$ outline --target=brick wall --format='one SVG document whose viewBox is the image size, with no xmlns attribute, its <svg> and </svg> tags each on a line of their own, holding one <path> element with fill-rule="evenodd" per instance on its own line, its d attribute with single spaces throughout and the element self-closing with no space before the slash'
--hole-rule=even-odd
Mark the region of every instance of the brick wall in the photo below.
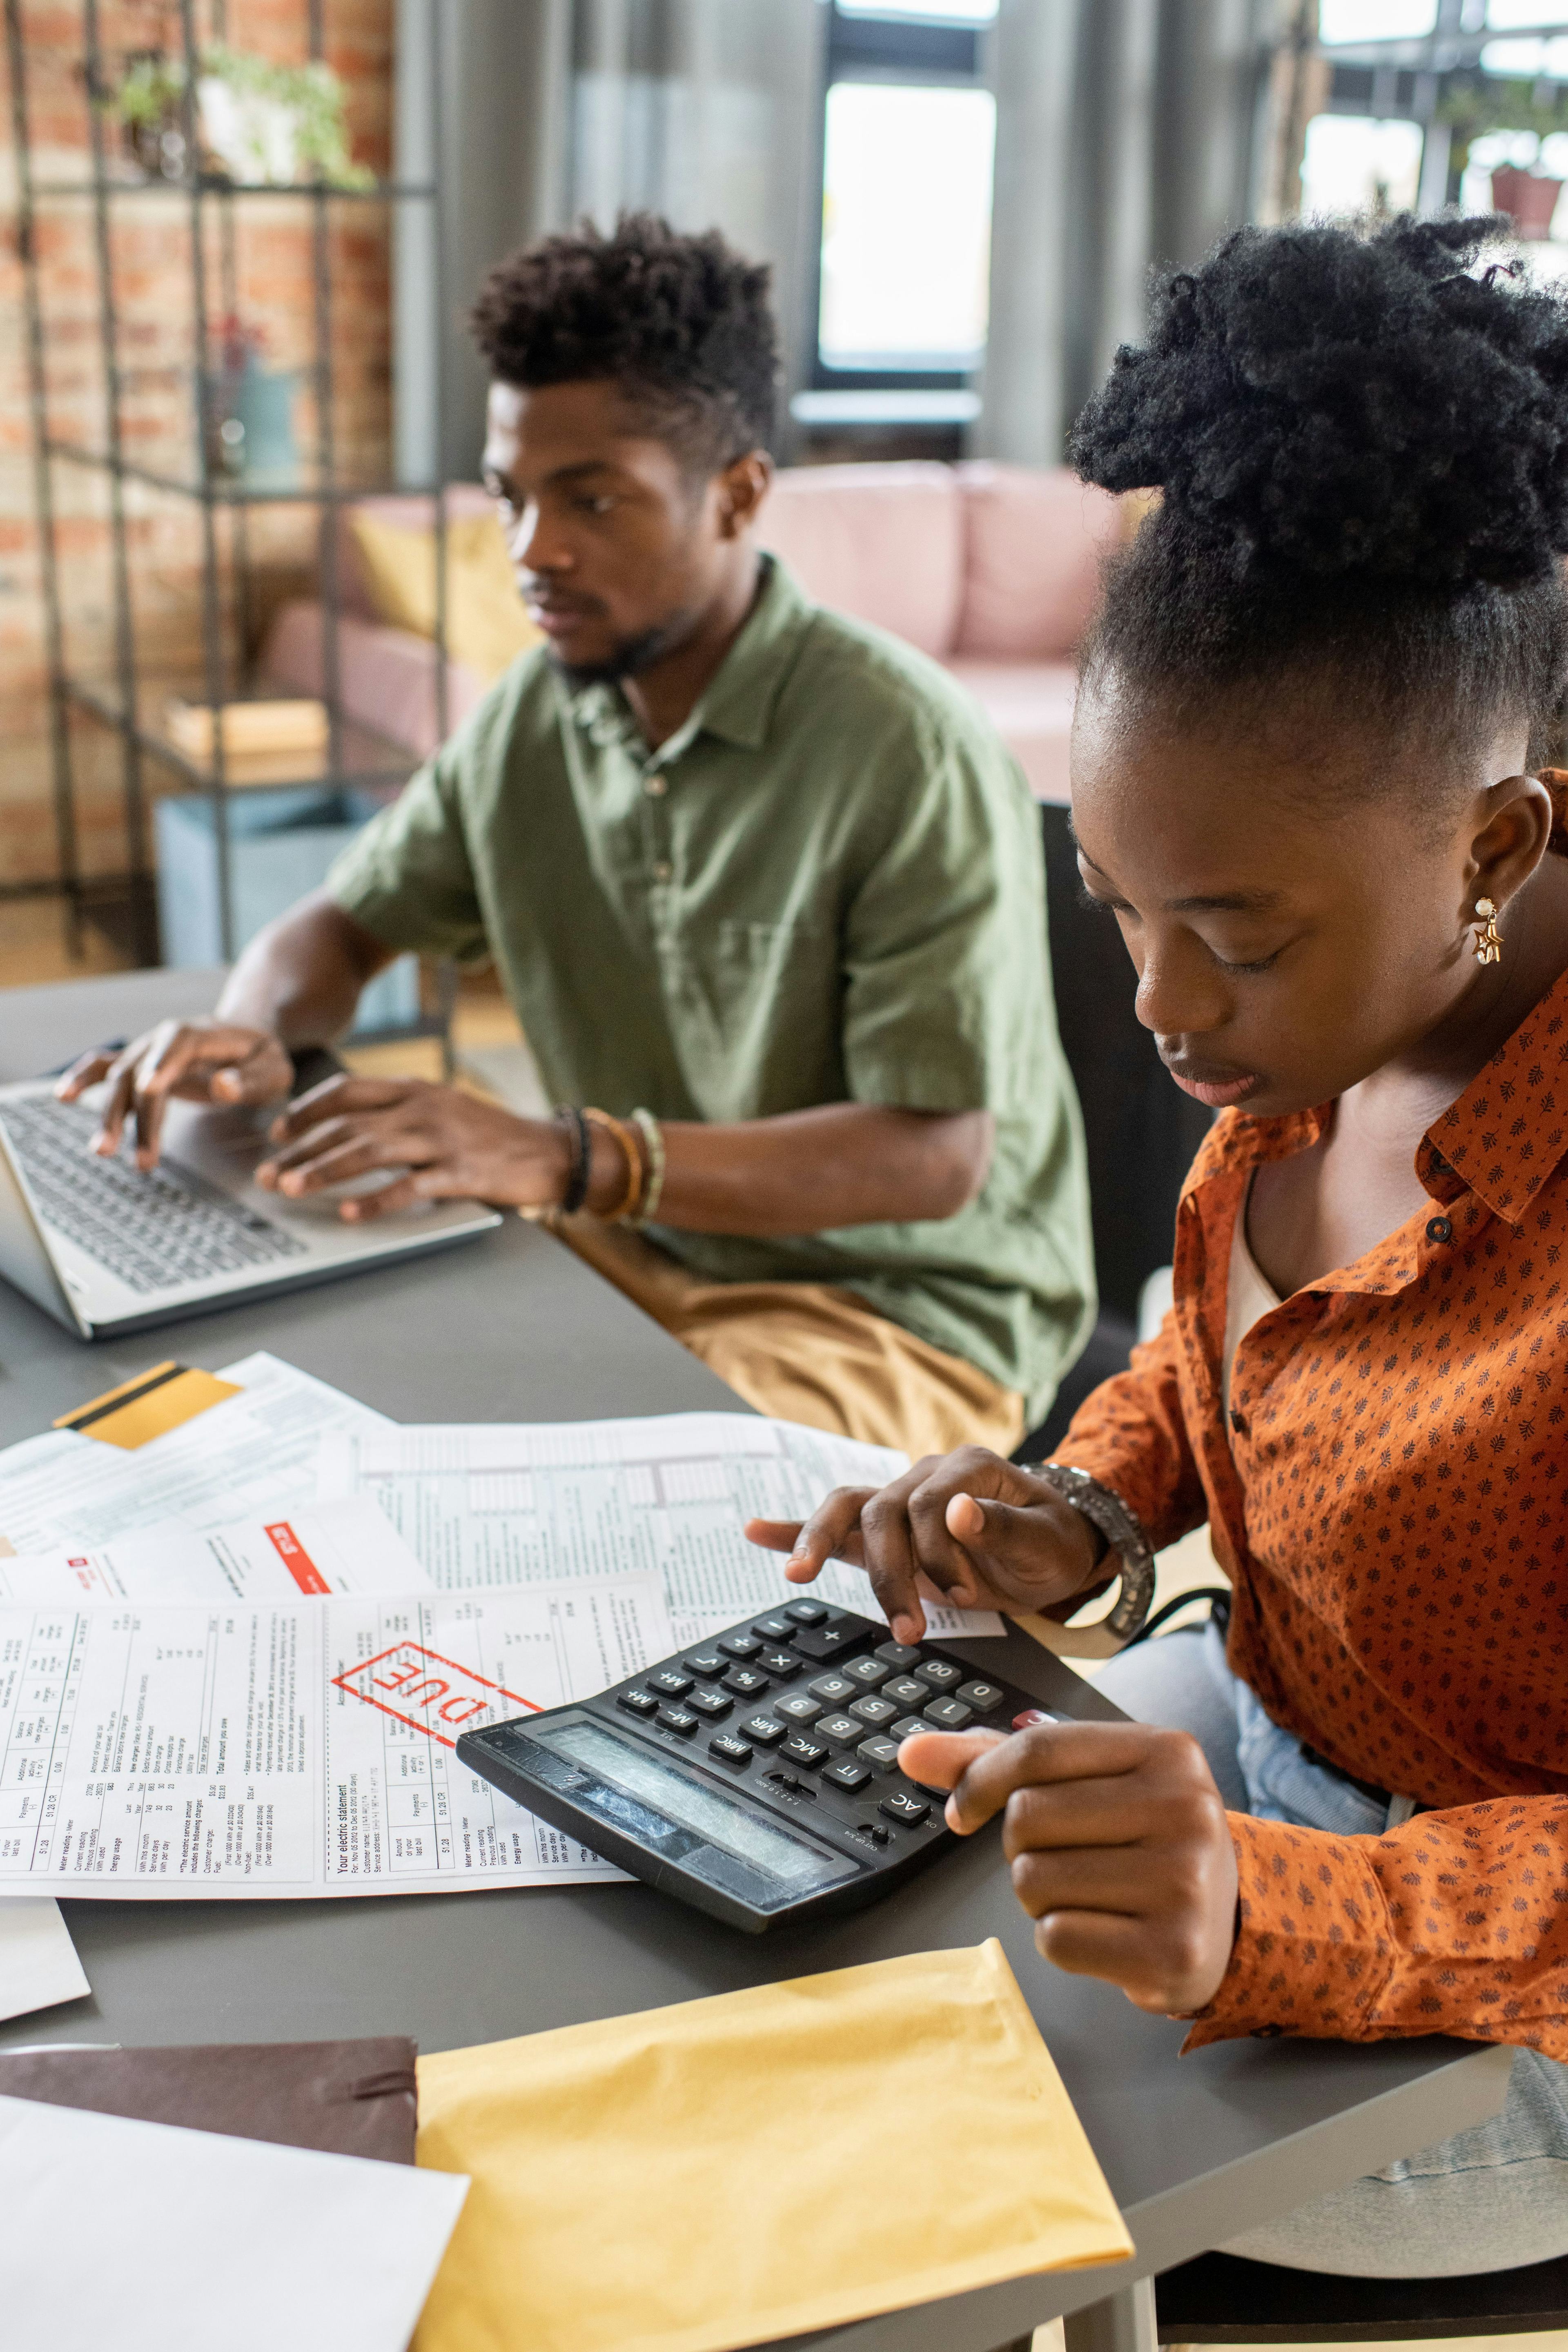
<svg viewBox="0 0 1568 2352">
<path fill-rule="evenodd" d="M 35 499 L 9 88 L 0 131 L 0 883 L 47 877 L 55 870 L 42 593 Z M 122 432 L 126 457 L 184 480 L 195 467 L 195 341 L 190 205 L 180 194 L 153 189 L 113 199 L 111 257 L 123 383 Z M 384 477 L 390 457 L 389 216 L 380 205 L 345 201 L 330 206 L 333 421 L 339 467 L 365 481 Z M 263 335 L 267 365 L 308 371 L 315 356 L 310 205 L 300 198 L 260 196 L 237 200 L 227 256 L 216 203 L 206 206 L 207 311 L 216 321 L 229 307 Z M 105 446 L 106 402 L 92 206 L 75 198 L 38 205 L 51 426 L 56 436 L 97 448 Z M 192 501 L 131 482 L 125 490 L 138 658 L 161 679 L 194 681 L 202 666 L 201 509 Z M 25 0 L 23 11 L 35 183 L 82 182 L 89 165 L 80 0 Z M 57 461 L 51 472 L 70 663 L 87 676 L 110 681 L 115 662 L 108 485 L 82 468 Z M 224 625 L 230 658 L 241 674 L 279 601 L 311 576 L 316 540 L 315 511 L 292 504 L 252 509 L 248 518 L 249 594 L 235 593 L 231 518 L 219 515 L 226 569 Z M 325 0 L 327 56 L 346 84 L 353 156 L 381 174 L 390 168 L 392 0 Z M 73 725 L 83 866 L 90 873 L 116 874 L 128 861 L 120 808 L 118 741 L 88 721 Z M 306 54 L 308 0 L 228 0 L 225 37 L 233 47 L 288 60 Z M 180 47 L 179 10 L 167 0 L 100 0 L 100 37 L 111 81 L 128 52 Z M 296 428 L 308 449 L 315 431 L 314 404 L 308 377 L 295 400 Z M 169 789 L 173 780 L 147 762 L 149 790 Z M 104 125 L 110 153 L 120 154 L 119 126 Z M 202 38 L 212 27 L 209 8 L 197 5 Z"/>
</svg>

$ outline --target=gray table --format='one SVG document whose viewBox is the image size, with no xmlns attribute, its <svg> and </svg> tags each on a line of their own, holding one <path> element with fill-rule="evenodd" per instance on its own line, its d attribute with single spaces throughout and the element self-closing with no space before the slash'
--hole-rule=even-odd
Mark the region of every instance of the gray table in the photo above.
<svg viewBox="0 0 1568 2352">
<path fill-rule="evenodd" d="M 1181 2027 L 1141 2014 L 1107 1985 L 1053 1973 L 1037 1958 L 991 1838 L 978 1839 L 871 1912 L 804 1932 L 745 1939 L 637 1886 L 304 1903 L 68 1903 L 67 1913 L 94 1996 L 71 2009 L 0 2025 L 0 2046 L 44 2038 L 142 2043 L 410 2033 L 428 2051 L 510 2036 L 882 1957 L 1000 1937 L 1137 2242 L 1137 2260 L 1112 2269 L 1029 2278 L 795 2341 L 827 2352 L 990 2352 L 1043 2320 L 1068 2313 L 1071 2352 L 1143 2352 L 1152 2342 L 1152 2275 L 1375 2167 L 1497 2112 L 1511 2054 L 1440 2040 L 1370 2045 L 1242 2040 L 1178 2060 Z M 13 1443 L 168 1351 L 211 1368 L 263 1346 L 402 1421 L 556 1419 L 738 1406 L 733 1394 L 549 1236 L 517 1221 L 450 1254 L 223 1313 L 120 1344 L 88 1346 L 0 1286 L 0 1444 Z M 161 973 L 0 994 L 0 1077 L 36 1074 L 91 1039 L 212 1001 L 210 976 Z M 960 1645 L 981 1670 L 1001 1664 L 1023 1686 L 1079 1714 L 1112 1713 L 1094 1691 L 1014 1629 L 1005 1641 Z M 896 2226 L 897 2181 L 888 2182 L 885 2226 Z"/>
</svg>

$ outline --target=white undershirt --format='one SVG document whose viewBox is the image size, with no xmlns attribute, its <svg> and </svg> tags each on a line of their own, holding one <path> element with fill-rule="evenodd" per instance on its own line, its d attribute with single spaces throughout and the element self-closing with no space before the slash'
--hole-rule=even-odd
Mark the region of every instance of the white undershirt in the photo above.
<svg viewBox="0 0 1568 2352">
<path fill-rule="evenodd" d="M 1281 1298 L 1260 1270 L 1247 1244 L 1246 1228 L 1250 1183 L 1238 1206 L 1233 1234 L 1227 1279 L 1226 1318 L 1222 1363 L 1222 1402 L 1228 1430 L 1232 1363 L 1240 1341 L 1264 1314 L 1282 1304 Z"/>
</svg>

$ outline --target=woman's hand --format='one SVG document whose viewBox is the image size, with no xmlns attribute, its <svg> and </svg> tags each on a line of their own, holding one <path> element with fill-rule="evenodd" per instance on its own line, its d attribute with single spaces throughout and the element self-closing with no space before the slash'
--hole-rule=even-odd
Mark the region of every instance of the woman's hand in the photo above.
<svg viewBox="0 0 1568 2352">
<path fill-rule="evenodd" d="M 1117 1983 L 1137 2006 L 1163 2015 L 1189 2016 L 1214 1999 L 1228 1968 L 1237 1926 L 1237 1869 L 1224 1806 L 1201 1750 L 1187 1734 L 1128 1723 L 1057 1723 L 1017 1733 L 920 1734 L 903 1741 L 900 1768 L 924 1787 L 949 1790 L 946 1822 L 966 1835 L 1002 1811 L 1004 1847 L 1017 1900 L 1035 1923 L 1036 1947 L 1056 1967 Z"/>
<path fill-rule="evenodd" d="M 363 1222 L 420 1202 L 450 1198 L 474 1198 L 521 1207 L 549 1206 L 563 1198 L 569 1171 L 569 1146 L 561 1128 L 552 1121 L 524 1118 L 449 1087 L 406 1079 L 385 1080 L 339 1076 L 300 1096 L 271 1126 L 271 1155 L 257 1169 L 257 1181 L 289 1200 L 390 1169 L 403 1171 L 382 1189 L 343 1200 L 339 1213 L 346 1221 Z"/>
<path fill-rule="evenodd" d="M 752 1519 L 744 1532 L 758 1546 L 789 1552 L 784 1572 L 792 1581 L 809 1583 L 832 1557 L 863 1567 L 896 1639 L 913 1643 L 922 1636 L 926 1622 L 915 1580 L 921 1573 L 956 1606 L 1027 1614 L 1085 1595 L 1100 1582 L 1106 1546 L 1100 1534 L 1040 1476 L 979 1447 L 965 1447 L 943 1457 L 927 1456 L 884 1488 L 847 1487 L 835 1490 L 805 1524 Z"/>
<path fill-rule="evenodd" d="M 293 1066 L 287 1051 L 276 1034 L 214 1018 L 164 1021 L 117 1051 L 98 1048 L 82 1055 L 57 1085 L 56 1094 L 69 1102 L 105 1078 L 110 1087 L 93 1149 L 108 1156 L 118 1150 L 128 1117 L 134 1125 L 137 1166 L 146 1170 L 157 1164 L 163 1119 L 170 1098 L 215 1102 L 225 1107 L 264 1103 L 287 1097 L 293 1081 Z"/>
</svg>

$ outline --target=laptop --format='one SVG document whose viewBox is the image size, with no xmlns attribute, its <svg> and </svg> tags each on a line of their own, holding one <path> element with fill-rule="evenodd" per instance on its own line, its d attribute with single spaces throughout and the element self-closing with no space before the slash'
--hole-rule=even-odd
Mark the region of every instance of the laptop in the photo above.
<svg viewBox="0 0 1568 2352">
<path fill-rule="evenodd" d="M 500 1215 L 475 1201 L 448 1202 L 399 1212 L 364 1226 L 344 1223 L 336 1212 L 342 1197 L 390 1181 L 380 1175 L 295 1203 L 264 1191 L 252 1181 L 276 1108 L 224 1108 L 174 1101 L 168 1108 L 158 1168 L 138 1171 L 128 1140 L 112 1160 L 97 1157 L 89 1148 L 99 1124 L 97 1088 L 77 1104 L 62 1103 L 44 1080 L 0 1086 L 0 1276 L 84 1339 L 117 1335 L 447 1246 L 499 1226 Z"/>
</svg>

